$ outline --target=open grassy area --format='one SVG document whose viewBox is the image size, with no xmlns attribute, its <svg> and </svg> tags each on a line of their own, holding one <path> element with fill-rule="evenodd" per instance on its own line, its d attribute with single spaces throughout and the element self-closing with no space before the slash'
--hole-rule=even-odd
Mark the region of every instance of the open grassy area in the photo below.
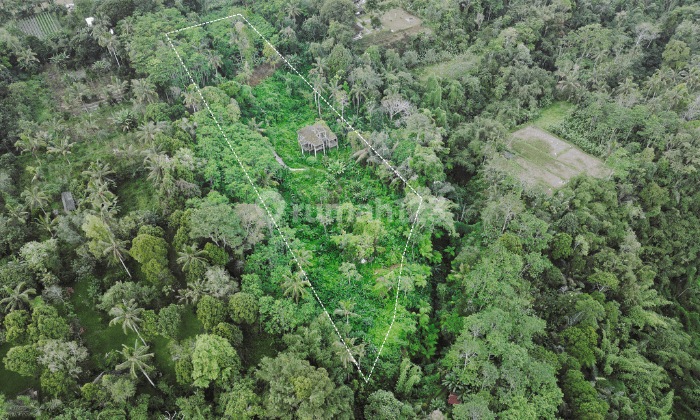
<svg viewBox="0 0 700 420">
<path fill-rule="evenodd" d="M 573 109 L 573 105 L 565 101 L 557 101 L 552 103 L 549 107 L 542 109 L 538 118 L 529 123 L 545 130 L 549 130 L 550 128 L 564 119 L 569 111 Z"/>
<path fill-rule="evenodd" d="M 564 185 L 574 176 L 583 173 L 596 177 L 609 176 L 609 170 L 602 161 L 585 153 L 573 145 L 554 136 L 533 124 L 514 132 L 508 147 L 517 154 L 510 162 L 518 176 L 535 184 L 543 186 L 546 191 L 551 192 L 555 189 Z M 554 121 L 562 115 L 562 106 L 557 106 L 553 111 L 544 114 L 544 121 Z"/>
<path fill-rule="evenodd" d="M 8 398 L 14 398 L 16 394 L 21 392 L 31 387 L 38 391 L 39 387 L 39 378 L 23 376 L 6 369 L 4 363 L 0 363 L 0 383 L 2 386 L 2 393 Z M 9 343 L 4 343 L 0 348 L 0 362 L 5 357 L 7 353 L 13 345 Z"/>
</svg>

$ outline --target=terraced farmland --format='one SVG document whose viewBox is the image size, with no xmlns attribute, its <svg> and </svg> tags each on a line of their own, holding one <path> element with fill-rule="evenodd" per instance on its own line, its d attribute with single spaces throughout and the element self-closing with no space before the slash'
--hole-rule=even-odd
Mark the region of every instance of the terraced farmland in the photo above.
<svg viewBox="0 0 700 420">
<path fill-rule="evenodd" d="M 33 35 L 40 39 L 44 39 L 50 36 L 51 34 L 60 30 L 60 26 L 54 15 L 50 13 L 43 13 L 22 20 L 18 22 L 18 26 L 21 31 L 28 35 Z"/>
</svg>

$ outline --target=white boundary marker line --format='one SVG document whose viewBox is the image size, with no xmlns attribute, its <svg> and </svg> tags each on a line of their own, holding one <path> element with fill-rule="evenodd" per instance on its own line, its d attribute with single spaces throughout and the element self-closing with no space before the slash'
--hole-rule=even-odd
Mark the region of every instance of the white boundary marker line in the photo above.
<svg viewBox="0 0 700 420">
<path fill-rule="evenodd" d="M 342 344 L 346 347 L 348 354 L 366 383 L 371 377 L 382 350 L 395 321 L 397 310 L 401 276 L 407 247 L 418 219 L 417 217 L 422 205 L 423 198 L 401 175 L 397 170 L 393 167 L 364 139 L 322 95 L 318 95 L 341 119 L 349 129 L 356 133 L 361 140 L 398 176 L 411 191 L 419 197 L 420 201 L 402 254 L 396 290 L 395 305 L 393 316 L 387 332 L 379 349 L 376 358 L 368 375 L 365 376 L 335 324 L 308 278 L 306 273 L 298 262 L 297 258 L 263 200 L 238 156 L 202 94 L 197 83 L 195 83 L 193 78 L 173 44 L 169 35 L 193 28 L 234 17 L 241 17 L 284 61 L 314 92 L 318 94 L 311 84 L 289 63 L 283 55 L 279 53 L 273 45 L 241 14 L 235 14 L 226 17 L 217 19 L 165 33 L 166 38 L 192 83 L 196 88 L 202 100 L 246 176 L 275 227 L 302 273 L 305 279 L 309 284 L 314 296 L 321 306 L 331 323 Z"/>
</svg>

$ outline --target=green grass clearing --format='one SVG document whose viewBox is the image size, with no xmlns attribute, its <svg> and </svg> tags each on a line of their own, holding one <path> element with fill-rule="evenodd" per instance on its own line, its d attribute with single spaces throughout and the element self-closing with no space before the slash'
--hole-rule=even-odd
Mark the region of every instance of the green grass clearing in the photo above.
<svg viewBox="0 0 700 420">
<path fill-rule="evenodd" d="M 549 130 L 553 126 L 565 119 L 569 111 L 573 109 L 573 105 L 565 101 L 557 101 L 552 103 L 549 107 L 542 109 L 538 118 L 529 123 L 545 130 Z"/>
</svg>

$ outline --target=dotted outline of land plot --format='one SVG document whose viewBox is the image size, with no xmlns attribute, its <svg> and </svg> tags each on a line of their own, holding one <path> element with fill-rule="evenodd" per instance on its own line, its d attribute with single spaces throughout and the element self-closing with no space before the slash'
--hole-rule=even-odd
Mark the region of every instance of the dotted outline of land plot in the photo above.
<svg viewBox="0 0 700 420">
<path fill-rule="evenodd" d="M 279 234 L 282 238 L 288 250 L 299 267 L 304 278 L 309 284 L 313 294 L 330 321 L 341 342 L 345 347 L 351 360 L 366 383 L 371 377 L 382 350 L 395 321 L 398 305 L 400 283 L 407 247 L 418 219 L 418 215 L 422 206 L 423 198 L 404 178 L 401 174 L 384 159 L 360 133 L 356 131 L 348 121 L 318 92 L 314 88 L 286 59 L 243 15 L 239 14 L 232 15 L 165 33 L 166 38 L 192 83 L 196 87 L 199 94 L 208 111 L 235 157 Z M 327 106 L 331 108 L 346 125 L 353 132 L 389 167 L 420 200 L 402 255 L 396 289 L 395 306 L 391 322 L 368 375 L 363 373 L 359 364 L 355 359 L 347 344 L 337 328 L 335 323 L 308 278 L 306 273 L 298 262 L 297 258 L 260 195 L 257 189 L 218 121 L 211 110 L 201 91 L 174 46 L 170 35 L 196 27 L 235 17 L 240 17 L 257 33 L 260 38 L 278 54 L 284 61 L 324 102 Z"/>
</svg>

